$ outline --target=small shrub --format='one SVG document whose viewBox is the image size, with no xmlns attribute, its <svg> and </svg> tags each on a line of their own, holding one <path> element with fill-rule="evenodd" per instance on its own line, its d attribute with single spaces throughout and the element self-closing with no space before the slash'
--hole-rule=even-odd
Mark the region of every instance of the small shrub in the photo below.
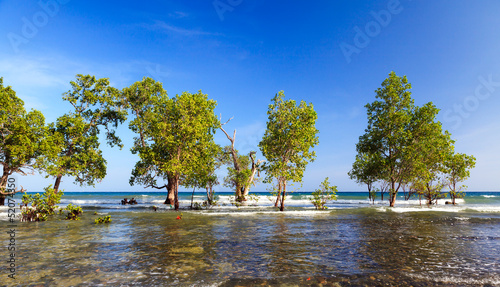
<svg viewBox="0 0 500 287">
<path fill-rule="evenodd" d="M 375 200 L 377 196 L 377 192 L 381 191 L 377 188 L 374 188 L 370 190 L 369 194 L 369 198 L 372 202 L 374 205 L 375 201 Z"/>
<path fill-rule="evenodd" d="M 236 200 L 236 197 L 230 196 L 228 198 L 230 203 L 232 203 L 230 204 L 236 207 L 240 207 L 242 204 L 242 203 Z"/>
<path fill-rule="evenodd" d="M 315 190 L 312 194 L 312 198 L 310 198 L 311 203 L 315 206 L 315 208 L 319 210 L 324 210 L 328 207 L 324 205 L 328 202 L 332 200 L 336 200 L 336 198 L 337 186 L 330 186 L 330 184 L 328 180 L 327 176 L 324 181 L 321 184 L 319 189 Z"/>
<path fill-rule="evenodd" d="M 197 210 L 201 210 L 203 209 L 202 204 L 201 204 L 198 202 L 194 202 L 192 209 Z"/>
<path fill-rule="evenodd" d="M 110 216 L 109 215 L 107 216 L 100 217 L 96 219 L 95 220 L 95 224 L 106 223 L 110 223 L 112 220 Z"/>
<path fill-rule="evenodd" d="M 22 199 L 21 210 L 21 221 L 43 221 L 47 220 L 49 215 L 53 215 L 58 207 L 57 205 L 60 201 L 63 194 L 62 190 L 55 194 L 55 190 L 52 188 L 52 184 L 47 187 L 43 189 L 46 191 L 42 194 L 37 193 L 33 195 L 24 194 Z"/>
<path fill-rule="evenodd" d="M 257 206 L 257 204 L 259 200 L 259 196 L 256 194 L 250 194 L 249 192 L 248 196 L 248 200 L 254 202 L 250 205 Z"/>
<path fill-rule="evenodd" d="M 219 196 L 214 193 L 213 191 L 209 193 L 209 197 L 204 201 L 202 205 L 204 208 L 208 209 L 214 206 L 218 206 Z"/>
<path fill-rule="evenodd" d="M 80 216 L 83 212 L 82 208 L 80 206 L 76 206 L 71 204 L 69 204 L 66 208 L 65 210 L 69 211 L 66 217 L 66 220 L 79 220 L 79 214 Z"/>
</svg>

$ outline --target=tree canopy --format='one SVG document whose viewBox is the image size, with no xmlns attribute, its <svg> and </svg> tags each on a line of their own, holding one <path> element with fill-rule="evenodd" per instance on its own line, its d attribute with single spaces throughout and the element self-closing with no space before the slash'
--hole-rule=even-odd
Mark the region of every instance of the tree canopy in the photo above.
<svg viewBox="0 0 500 287">
<path fill-rule="evenodd" d="M 445 175 L 447 171 L 447 160 L 453 152 L 454 142 L 448 132 L 442 130 L 442 124 L 435 119 L 439 111 L 433 103 L 429 102 L 420 107 L 415 105 L 410 93 L 411 85 L 405 76 L 399 77 L 393 71 L 376 91 L 376 100 L 372 103 L 367 104 L 368 127 L 360 138 L 356 148 L 358 153 L 353 168 L 349 173 L 350 177 L 361 183 L 368 184 L 370 190 L 373 183 L 377 181 L 387 182 L 389 184 L 390 206 L 394 206 L 397 194 L 401 187 L 409 187 L 414 193 L 424 196 L 430 204 L 443 197 L 441 190 L 445 185 Z"/>
<path fill-rule="evenodd" d="M 195 179 L 194 174 L 200 175 L 203 168 L 211 169 L 210 165 L 204 165 L 208 156 L 216 149 L 213 137 L 215 130 L 220 126 L 219 121 L 214 113 L 216 102 L 200 91 L 195 94 L 185 92 L 170 99 L 159 83 L 149 78 L 144 78 L 142 82 L 136 83 L 129 88 L 124 89 L 124 94 L 135 117 L 129 127 L 138 134 L 131 152 L 139 155 L 140 159 L 136 164 L 130 180 L 131 185 L 137 183 L 152 187 L 169 189 L 168 203 L 174 204 L 176 211 L 179 207 L 178 196 L 178 189 L 182 179 L 190 178 Z M 167 180 L 169 182 L 163 186 L 157 185 L 157 179 Z M 170 197 L 173 194 L 173 203 Z M 206 172 L 207 177 L 211 172 Z"/>
<path fill-rule="evenodd" d="M 0 78 L 0 163 L 3 169 L 0 181 L 0 205 L 4 205 L 5 195 L 10 193 L 6 193 L 6 186 L 8 179 L 12 174 L 17 173 L 24 175 L 31 173 L 37 168 L 36 165 L 39 158 L 49 150 L 50 146 L 47 140 L 47 136 L 48 128 L 45 124 L 45 119 L 43 115 L 40 111 L 34 110 L 27 112 L 24 107 L 24 102 L 16 96 L 16 92 L 9 86 L 3 86 L 3 78 Z"/>
<path fill-rule="evenodd" d="M 72 90 L 65 93 L 62 98 L 73 106 L 73 110 L 57 118 L 55 125 L 51 129 L 50 138 L 52 139 L 53 147 L 58 152 L 45 155 L 42 167 L 48 175 L 56 178 L 54 189 L 57 194 L 63 176 L 69 176 L 74 178 L 76 183 L 80 185 L 93 185 L 105 177 L 106 173 L 106 161 L 103 156 L 100 148 L 99 137 L 102 128 L 104 127 L 107 145 L 123 147 L 120 139 L 116 134 L 115 129 L 126 120 L 127 113 L 119 90 L 110 86 L 107 78 L 98 79 L 94 76 L 86 75 L 77 75 L 76 80 L 71 82 Z"/>
<path fill-rule="evenodd" d="M 465 195 L 462 191 L 467 187 L 464 185 L 456 186 L 461 182 L 469 178 L 470 174 L 470 169 L 474 168 L 476 161 L 475 157 L 471 156 L 461 153 L 454 153 L 448 155 L 445 165 L 447 170 L 445 177 L 447 181 L 450 192 L 449 193 L 452 200 L 452 204 L 456 204 L 455 203 L 456 198 L 461 198 Z"/>
<path fill-rule="evenodd" d="M 268 116 L 267 127 L 263 138 L 258 145 L 267 161 L 264 165 L 266 176 L 265 182 L 270 182 L 275 178 L 278 183 L 278 191 L 279 199 L 276 204 L 280 201 L 280 210 L 284 211 L 284 202 L 286 194 L 286 185 L 288 181 L 301 182 L 308 163 L 314 161 L 315 157 L 315 152 L 311 149 L 319 143 L 317 135 L 318 131 L 315 126 L 317 114 L 314 110 L 313 105 L 302 101 L 298 104 L 293 100 L 285 100 L 284 92 L 280 91 L 272 100 L 267 112 Z"/>
</svg>

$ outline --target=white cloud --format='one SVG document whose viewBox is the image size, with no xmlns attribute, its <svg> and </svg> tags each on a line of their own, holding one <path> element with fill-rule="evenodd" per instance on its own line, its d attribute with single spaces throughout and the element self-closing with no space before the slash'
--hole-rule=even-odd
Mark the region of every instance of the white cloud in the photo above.
<svg viewBox="0 0 500 287">
<path fill-rule="evenodd" d="M 162 30 L 166 32 L 178 34 L 184 36 L 220 36 L 223 34 L 217 33 L 207 32 L 202 30 L 196 29 L 188 29 L 176 26 L 166 23 L 162 21 L 154 21 L 156 22 L 152 25 L 142 25 L 146 27 L 146 28 L 158 30 Z"/>
</svg>

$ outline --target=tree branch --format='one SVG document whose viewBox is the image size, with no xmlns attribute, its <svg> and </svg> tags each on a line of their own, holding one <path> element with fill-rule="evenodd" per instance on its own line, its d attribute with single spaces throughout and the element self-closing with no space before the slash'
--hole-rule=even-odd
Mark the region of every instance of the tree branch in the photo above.
<svg viewBox="0 0 500 287">
<path fill-rule="evenodd" d="M 23 193 L 27 190 L 25 189 L 21 186 L 21 189 L 20 190 L 16 190 L 11 192 L 4 193 L 6 192 L 0 191 L 0 194 L 5 195 L 13 195 L 20 192 L 21 193 Z"/>
<path fill-rule="evenodd" d="M 148 188 L 149 187 L 157 189 L 160 189 L 167 188 L 167 185 L 165 185 L 160 187 L 150 184 L 152 185 L 149 185 L 143 188 Z"/>
</svg>

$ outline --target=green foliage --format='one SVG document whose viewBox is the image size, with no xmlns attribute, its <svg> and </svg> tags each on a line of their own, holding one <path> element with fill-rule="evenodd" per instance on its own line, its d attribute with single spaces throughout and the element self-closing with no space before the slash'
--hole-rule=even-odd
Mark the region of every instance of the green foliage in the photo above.
<svg viewBox="0 0 500 287">
<path fill-rule="evenodd" d="M 411 86 L 406 77 L 399 77 L 392 71 L 386 80 L 383 81 L 382 86 L 376 90 L 376 96 L 377 100 L 370 104 L 366 104 L 368 120 L 368 126 L 364 134 L 360 136 L 359 141 L 356 147 L 359 155 L 366 155 L 370 160 L 370 165 L 365 166 L 370 169 L 373 164 L 378 170 L 375 179 L 390 182 L 391 207 L 393 205 L 397 193 L 402 183 L 408 180 L 410 167 L 411 163 L 406 153 L 411 149 L 408 145 L 411 143 L 411 133 L 408 127 L 411 123 L 414 109 L 414 102 L 410 93 Z"/>
<path fill-rule="evenodd" d="M 202 207 L 209 209 L 214 206 L 218 206 L 219 196 L 214 193 L 216 192 L 212 191 L 210 192 L 209 192 L 207 196 L 207 200 L 206 200 L 202 203 Z"/>
<path fill-rule="evenodd" d="M 302 182 L 303 174 L 308 163 L 314 161 L 315 157 L 315 152 L 310 149 L 318 144 L 318 131 L 315 126 L 317 115 L 312 104 L 308 104 L 302 100 L 298 106 L 294 100 L 284 100 L 284 91 L 280 91 L 272 100 L 272 102 L 269 106 L 267 128 L 263 138 L 258 145 L 267 161 L 264 165 L 266 176 L 265 182 L 271 182 L 274 177 L 278 182 L 278 192 L 282 193 L 280 210 L 284 211 L 284 198 L 286 194 L 286 185 L 288 181 L 297 182 Z"/>
<path fill-rule="evenodd" d="M 444 181 L 439 181 L 435 183 L 433 181 L 425 182 L 426 181 L 416 179 L 412 184 L 413 196 L 419 196 L 419 199 L 423 197 L 428 205 L 437 204 L 437 200 L 444 198 L 448 195 L 440 191 L 447 185 Z"/>
<path fill-rule="evenodd" d="M 223 163 L 221 160 L 222 154 L 222 148 L 211 141 L 203 150 L 199 159 L 199 163 L 195 171 L 181 178 L 182 185 L 189 188 L 204 188 L 207 192 L 207 199 L 202 205 L 207 208 L 217 204 L 216 196 L 213 187 L 219 184 L 218 177 L 215 172 L 218 170 Z"/>
<path fill-rule="evenodd" d="M 111 216 L 107 215 L 109 216 L 106 216 L 100 217 L 94 220 L 95 224 L 108 223 L 110 223 L 112 221 Z"/>
<path fill-rule="evenodd" d="M 244 204 L 236 198 L 236 195 L 235 197 L 231 196 L 229 196 L 228 199 L 231 204 L 232 205 L 238 207 L 242 206 Z"/>
<path fill-rule="evenodd" d="M 128 88 L 124 89 L 123 94 L 135 118 L 130 123 L 130 129 L 138 134 L 131 150 L 133 154 L 138 154 L 140 159 L 136 164 L 130 180 L 130 184 L 140 184 L 152 187 L 161 188 L 157 184 L 157 179 L 168 180 L 168 184 L 164 186 L 172 190 L 175 197 L 174 205 L 178 210 L 178 186 L 183 178 L 187 184 L 197 184 L 201 185 L 209 181 L 214 182 L 212 175 L 214 165 L 211 163 L 213 151 L 217 149 L 212 137 L 220 124 L 214 112 L 216 101 L 208 99 L 207 95 L 200 92 L 193 94 L 186 92 L 171 99 L 167 95 L 160 83 L 145 77 L 142 82 L 138 82 Z"/>
<path fill-rule="evenodd" d="M 26 111 L 24 107 L 24 102 L 16 96 L 16 92 L 9 86 L 3 86 L 3 78 L 0 77 L 0 165 L 4 168 L 0 178 L 0 192 L 5 193 L 7 181 L 9 176 L 15 173 L 26 175 L 33 172 L 37 167 L 40 157 L 47 152 L 50 146 L 47 141 L 48 128 L 45 124 L 45 119 L 42 113 L 36 110 Z M 5 195 L 0 193 L 0 198 L 4 199 Z"/>
<path fill-rule="evenodd" d="M 251 174 L 250 163 L 250 157 L 247 155 L 240 155 L 236 149 L 238 165 L 241 170 L 239 171 L 235 169 L 232 165 L 232 159 L 230 159 L 225 163 L 228 165 L 227 170 L 228 171 L 227 175 L 224 179 L 224 186 L 230 188 L 234 190 L 241 189 L 247 182 Z M 223 149 L 226 153 L 230 154 L 229 148 L 228 146 Z"/>
<path fill-rule="evenodd" d="M 374 188 L 369 191 L 369 199 L 374 203 L 377 196 L 377 192 L 380 192 L 380 189 L 376 188 Z"/>
<path fill-rule="evenodd" d="M 68 211 L 68 213 L 66 217 L 66 220 L 79 220 L 79 214 L 80 216 L 83 212 L 82 208 L 80 206 L 76 206 L 74 205 L 70 204 L 64 209 Z"/>
<path fill-rule="evenodd" d="M 122 147 L 121 141 L 114 131 L 119 125 L 124 122 L 127 114 L 124 103 L 119 90 L 110 86 L 108 78 L 97 79 L 93 76 L 87 75 L 77 75 L 76 80 L 71 82 L 72 89 L 64 94 L 63 98 L 73 106 L 74 110 L 59 117 L 51 129 L 50 138 L 53 144 L 52 151 L 44 157 L 44 162 L 40 166 L 44 169 L 48 176 L 52 176 L 57 178 L 54 188 L 58 190 L 61 176 L 70 176 L 75 178 L 75 182 L 81 185 L 93 185 L 104 178 L 106 174 L 106 161 L 103 157 L 100 148 L 99 139 L 100 131 L 104 128 L 107 143 L 112 147 L 116 145 Z"/>
<path fill-rule="evenodd" d="M 369 185 L 376 181 L 389 182 L 390 205 L 394 206 L 396 195 L 400 187 L 413 184 L 413 188 L 433 201 L 439 197 L 441 184 L 435 184 L 445 171 L 444 164 L 446 157 L 453 149 L 453 143 L 448 132 L 443 132 L 441 123 L 435 120 L 439 110 L 430 102 L 421 107 L 415 106 L 410 92 L 411 86 L 406 77 L 399 77 L 393 71 L 376 92 L 376 101 L 366 105 L 368 118 L 368 126 L 363 135 L 359 139 L 357 146 L 358 155 L 350 173 L 351 178 Z"/>
<path fill-rule="evenodd" d="M 324 181 L 320 184 L 320 188 L 315 190 L 312 194 L 312 198 L 310 198 L 311 203 L 315 206 L 315 208 L 319 210 L 323 210 L 327 209 L 326 203 L 329 201 L 336 200 L 336 198 L 337 186 L 331 186 L 328 180 L 327 176 Z"/>
<path fill-rule="evenodd" d="M 203 205 L 198 202 L 194 202 L 193 207 L 194 210 L 201 210 L 205 207 Z"/>
<path fill-rule="evenodd" d="M 380 170 L 377 166 L 375 156 L 376 158 L 377 154 L 357 153 L 355 163 L 354 161 L 352 168 L 348 173 L 351 179 L 355 180 L 358 184 L 366 184 L 368 188 L 369 196 L 370 200 L 374 201 L 376 193 L 373 189 L 373 185 L 378 179 L 380 174 Z"/>
<path fill-rule="evenodd" d="M 63 194 L 63 192 L 55 193 L 55 192 L 51 185 L 43 189 L 46 191 L 42 194 L 37 193 L 33 195 L 25 194 L 23 195 L 22 202 L 21 221 L 43 221 L 47 220 L 49 215 L 53 215 L 58 207 L 57 205 L 60 201 Z"/>
<path fill-rule="evenodd" d="M 474 168 L 476 160 L 474 156 L 469 156 L 465 154 L 458 153 L 454 153 L 449 155 L 446 160 L 445 167 L 446 165 L 446 171 L 445 177 L 448 182 L 449 192 L 453 204 L 455 204 L 455 198 L 463 198 L 466 193 L 462 191 L 467 187 L 464 185 L 457 187 L 457 184 L 469 178 L 470 174 L 470 169 Z"/>
<path fill-rule="evenodd" d="M 248 195 L 249 201 L 255 202 L 253 203 L 257 204 L 259 200 L 259 196 L 256 194 L 250 194 Z"/>
</svg>

